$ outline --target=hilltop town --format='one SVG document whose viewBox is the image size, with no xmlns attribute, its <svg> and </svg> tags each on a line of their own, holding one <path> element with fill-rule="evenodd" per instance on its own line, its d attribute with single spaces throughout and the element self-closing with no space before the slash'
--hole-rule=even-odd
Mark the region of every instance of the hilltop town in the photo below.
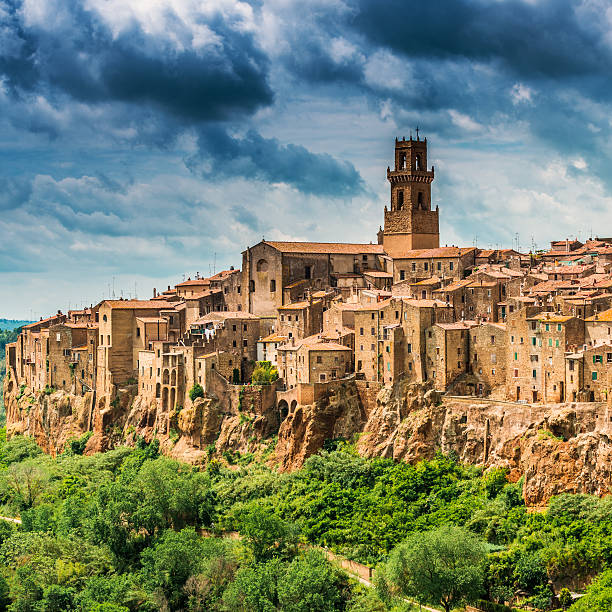
<svg viewBox="0 0 612 612">
<path fill-rule="evenodd" d="M 554 240 L 547 251 L 523 254 L 512 249 L 440 246 L 439 215 L 444 213 L 431 203 L 434 168 L 427 164 L 427 139 L 396 139 L 393 168 L 387 168 L 391 196 L 375 241 L 367 244 L 262 241 L 242 251 L 242 265 L 205 278 L 190 278 L 142 300 L 109 299 L 85 309 L 60 312 L 24 327 L 17 341 L 6 346 L 7 432 L 29 431 L 39 438 L 48 437 L 51 417 L 24 411 L 24 397 L 31 404 L 58 393 L 67 416 L 77 414 L 57 440 L 85 430 L 97 432 L 91 448 L 103 449 L 112 443 L 112 431 L 139 432 L 146 436 L 184 437 L 183 445 L 198 456 L 219 439 L 223 417 L 232 414 L 258 431 L 258 439 L 290 427 L 297 436 L 307 407 L 342 403 L 342 389 L 349 391 L 363 425 L 381 401 L 381 392 L 403 385 L 425 405 L 463 396 L 534 406 L 572 402 L 600 404 L 608 401 L 612 358 L 612 238 Z M 335 422 L 308 447 L 299 449 L 300 459 L 320 448 L 324 440 L 346 431 Z M 279 372 L 266 385 L 251 384 L 254 368 L 267 361 Z M 237 423 L 224 442 L 231 447 L 237 431 Z"/>
</svg>

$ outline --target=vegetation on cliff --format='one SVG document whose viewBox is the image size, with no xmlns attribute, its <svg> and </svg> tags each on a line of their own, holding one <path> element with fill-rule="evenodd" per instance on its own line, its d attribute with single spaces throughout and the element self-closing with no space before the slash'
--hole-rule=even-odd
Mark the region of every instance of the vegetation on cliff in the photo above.
<svg viewBox="0 0 612 612">
<path fill-rule="evenodd" d="M 0 443 L 0 515 L 22 517 L 21 527 L 0 520 L 0 607 L 13 611 L 76 610 L 101 612 L 171 610 L 345 610 L 353 612 L 399 609 L 408 605 L 396 596 L 404 594 L 441 605 L 479 597 L 499 602 L 516 598 L 540 610 L 562 605 L 552 597 L 564 587 L 578 588 L 603 572 L 576 610 L 591 610 L 612 593 L 608 567 L 612 568 L 612 502 L 585 495 L 564 495 L 553 499 L 546 513 L 530 514 L 522 503 L 520 483 L 508 483 L 503 469 L 484 473 L 441 455 L 414 465 L 383 459 L 363 460 L 348 444 L 310 458 L 302 470 L 284 475 L 257 463 L 227 467 L 214 460 L 202 470 L 159 456 L 156 442 L 84 457 L 82 440 L 70 440 L 66 452 L 54 459 L 42 453 L 30 438 L 16 437 Z M 425 547 L 447 559 L 451 553 L 471 562 L 452 565 L 464 585 L 461 592 L 429 593 L 419 577 L 417 562 L 426 564 L 429 557 L 417 553 Z M 329 548 L 370 565 L 377 565 L 378 590 L 357 586 L 308 544 Z M 207 534 L 235 529 L 243 537 L 239 540 L 199 536 L 202 528 Z M 457 583 L 457 576 L 449 578 L 448 585 Z"/>
</svg>

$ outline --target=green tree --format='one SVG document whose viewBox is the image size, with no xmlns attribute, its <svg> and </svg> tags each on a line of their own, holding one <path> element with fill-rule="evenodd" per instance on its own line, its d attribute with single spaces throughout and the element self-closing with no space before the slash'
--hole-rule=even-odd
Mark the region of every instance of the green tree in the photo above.
<svg viewBox="0 0 612 612">
<path fill-rule="evenodd" d="M 243 536 L 246 545 L 252 553 L 256 562 L 266 561 L 274 557 L 290 558 L 296 554 L 298 541 L 298 529 L 287 523 L 273 514 L 272 510 L 268 509 L 257 503 L 251 503 L 241 509 L 238 513 L 237 517 L 239 533 Z"/>
<path fill-rule="evenodd" d="M 451 526 L 446 526 L 427 532 L 414 534 L 392 551 L 387 566 L 389 580 L 401 595 L 413 597 L 421 603 L 440 604 L 448 612 L 453 608 L 463 603 L 475 600 L 482 594 L 484 578 L 484 562 L 486 558 L 486 551 L 483 543 L 475 535 L 463 528 Z"/>
<path fill-rule="evenodd" d="M 198 398 L 203 398 L 204 396 L 204 391 L 203 387 L 199 384 L 195 383 L 189 392 L 189 396 L 192 401 L 194 401 Z"/>
<path fill-rule="evenodd" d="M 349 589 L 347 577 L 328 562 L 319 551 L 309 550 L 302 555 L 294 559 L 278 581 L 278 599 L 281 610 L 290 610 L 294 612 L 330 612 L 343 608 L 344 599 L 349 594 Z"/>
<path fill-rule="evenodd" d="M 277 369 L 268 361 L 258 361 L 252 375 L 252 383 L 259 385 L 268 385 L 278 380 L 279 376 Z"/>
<path fill-rule="evenodd" d="M 273 559 L 265 563 L 258 563 L 241 568 L 236 574 L 234 581 L 229 585 L 223 595 L 222 609 L 226 612 L 277 612 L 279 607 L 277 583 L 286 565 L 279 559 Z"/>
<path fill-rule="evenodd" d="M 175 610 L 183 608 L 187 600 L 187 594 L 184 589 L 186 582 L 192 575 L 200 573 L 202 560 L 202 540 L 194 530 L 188 528 L 178 532 L 167 530 L 156 544 L 143 551 L 141 557 L 143 581 L 150 593 L 161 591 L 170 609 Z"/>
</svg>

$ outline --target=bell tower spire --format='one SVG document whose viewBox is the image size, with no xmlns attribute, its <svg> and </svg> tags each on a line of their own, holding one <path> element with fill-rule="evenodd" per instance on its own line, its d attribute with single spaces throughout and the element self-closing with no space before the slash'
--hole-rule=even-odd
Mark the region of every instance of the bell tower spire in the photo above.
<svg viewBox="0 0 612 612">
<path fill-rule="evenodd" d="M 434 179 L 434 168 L 427 170 L 427 139 L 420 140 L 418 127 L 416 131 L 417 137 L 414 141 L 411 134 L 410 139 L 395 140 L 395 162 L 394 169 L 387 168 L 387 177 L 391 186 L 390 209 L 385 207 L 383 242 L 386 252 L 392 257 L 399 257 L 407 250 L 437 248 L 439 244 L 439 229 L 438 208 L 432 211 L 431 196 L 431 184 Z"/>
</svg>

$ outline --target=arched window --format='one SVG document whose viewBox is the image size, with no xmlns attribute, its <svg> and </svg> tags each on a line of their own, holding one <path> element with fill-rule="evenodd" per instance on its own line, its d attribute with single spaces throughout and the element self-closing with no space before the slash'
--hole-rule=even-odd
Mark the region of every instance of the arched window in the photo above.
<svg viewBox="0 0 612 612">
<path fill-rule="evenodd" d="M 161 390 L 161 388 L 160 383 L 157 383 L 156 386 L 156 398 L 160 398 Z"/>
<path fill-rule="evenodd" d="M 162 383 L 165 385 L 169 384 L 169 370 L 167 369 L 166 368 L 163 372 Z"/>
<path fill-rule="evenodd" d="M 402 210 L 404 205 L 404 192 L 403 190 L 399 190 L 397 194 L 397 210 Z"/>
<path fill-rule="evenodd" d="M 268 262 L 264 259 L 259 259 L 256 265 L 256 270 L 259 272 L 266 272 L 268 269 Z"/>
<path fill-rule="evenodd" d="M 421 156 L 420 154 L 416 154 L 416 170 L 422 170 L 422 165 Z"/>
<path fill-rule="evenodd" d="M 417 200 L 418 208 L 423 208 L 424 204 L 423 203 L 423 193 L 419 191 L 418 194 Z"/>
<path fill-rule="evenodd" d="M 175 385 L 176 385 L 177 376 L 176 375 L 176 370 L 172 370 L 171 377 L 171 382 L 170 384 L 174 386 Z"/>
<path fill-rule="evenodd" d="M 399 160 L 399 169 L 405 169 L 406 167 L 406 153 L 400 153 Z"/>
<path fill-rule="evenodd" d="M 107 316 L 105 313 L 103 316 L 103 321 L 106 322 L 107 320 Z"/>
</svg>

